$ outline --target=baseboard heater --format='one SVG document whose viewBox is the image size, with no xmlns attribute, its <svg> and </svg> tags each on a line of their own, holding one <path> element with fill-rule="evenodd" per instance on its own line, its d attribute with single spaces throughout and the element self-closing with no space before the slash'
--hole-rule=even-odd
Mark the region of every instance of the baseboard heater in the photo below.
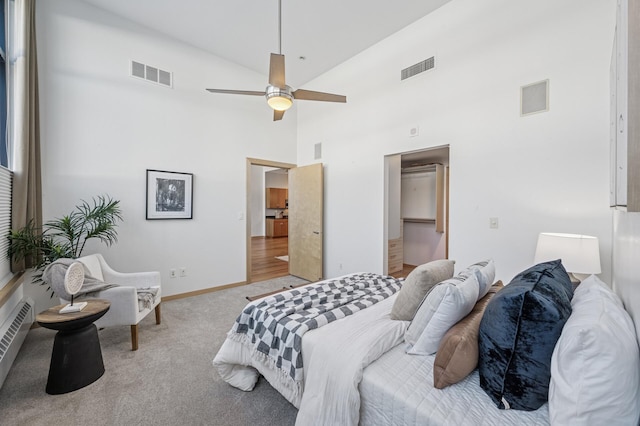
<svg viewBox="0 0 640 426">
<path fill-rule="evenodd" d="M 0 386 L 1 388 L 7 375 L 29 330 L 34 320 L 34 304 L 32 300 L 28 298 L 20 301 L 10 314 L 6 321 L 0 327 Z"/>
</svg>

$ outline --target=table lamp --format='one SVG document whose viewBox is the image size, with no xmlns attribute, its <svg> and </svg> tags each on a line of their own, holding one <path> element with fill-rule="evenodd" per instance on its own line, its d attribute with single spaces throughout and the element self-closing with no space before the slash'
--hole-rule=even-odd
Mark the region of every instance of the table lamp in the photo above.
<svg viewBox="0 0 640 426">
<path fill-rule="evenodd" d="M 556 259 L 560 259 L 564 267 L 569 274 L 573 281 L 581 282 L 590 275 L 601 273 L 601 269 L 598 238 L 593 236 L 561 233 L 540 233 L 538 239 L 534 261 L 535 264 Z"/>
</svg>

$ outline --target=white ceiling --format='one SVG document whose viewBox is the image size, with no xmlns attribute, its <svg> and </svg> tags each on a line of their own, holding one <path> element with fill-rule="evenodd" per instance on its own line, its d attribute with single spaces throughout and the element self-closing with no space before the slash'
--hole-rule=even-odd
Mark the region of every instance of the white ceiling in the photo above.
<svg viewBox="0 0 640 426">
<path fill-rule="evenodd" d="M 282 5 L 282 52 L 286 58 L 286 80 L 290 86 L 297 88 L 436 9 L 451 0 L 343 0 L 303 1 L 283 0 Z M 278 53 L 278 0 L 82 0 L 98 7 L 160 32 L 238 64 L 267 75 L 270 53 Z M 263 90 L 251 87 L 234 89 Z"/>
</svg>

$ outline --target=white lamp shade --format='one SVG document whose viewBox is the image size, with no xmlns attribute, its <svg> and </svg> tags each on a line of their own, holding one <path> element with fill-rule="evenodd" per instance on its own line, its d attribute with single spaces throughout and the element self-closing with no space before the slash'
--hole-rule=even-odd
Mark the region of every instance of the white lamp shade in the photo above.
<svg viewBox="0 0 640 426">
<path fill-rule="evenodd" d="M 285 111 L 289 109 L 292 105 L 292 100 L 287 97 L 283 96 L 274 96 L 268 98 L 267 101 L 268 105 L 273 109 L 279 111 Z"/>
<path fill-rule="evenodd" d="M 601 269 L 598 238 L 592 236 L 572 234 L 556 233 L 540 233 L 538 241 L 534 260 L 535 264 L 556 259 L 561 259 L 563 266 L 569 273 L 588 274 L 597 274 L 601 273 Z"/>
</svg>

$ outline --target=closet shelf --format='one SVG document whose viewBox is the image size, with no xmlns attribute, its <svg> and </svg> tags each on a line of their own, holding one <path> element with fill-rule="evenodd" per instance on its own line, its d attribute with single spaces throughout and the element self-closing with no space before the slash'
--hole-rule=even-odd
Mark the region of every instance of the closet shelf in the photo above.
<svg viewBox="0 0 640 426">
<path fill-rule="evenodd" d="M 436 221 L 436 219 L 435 218 L 431 219 L 425 218 L 404 218 L 402 219 L 404 222 L 417 223 L 435 223 Z"/>
</svg>

